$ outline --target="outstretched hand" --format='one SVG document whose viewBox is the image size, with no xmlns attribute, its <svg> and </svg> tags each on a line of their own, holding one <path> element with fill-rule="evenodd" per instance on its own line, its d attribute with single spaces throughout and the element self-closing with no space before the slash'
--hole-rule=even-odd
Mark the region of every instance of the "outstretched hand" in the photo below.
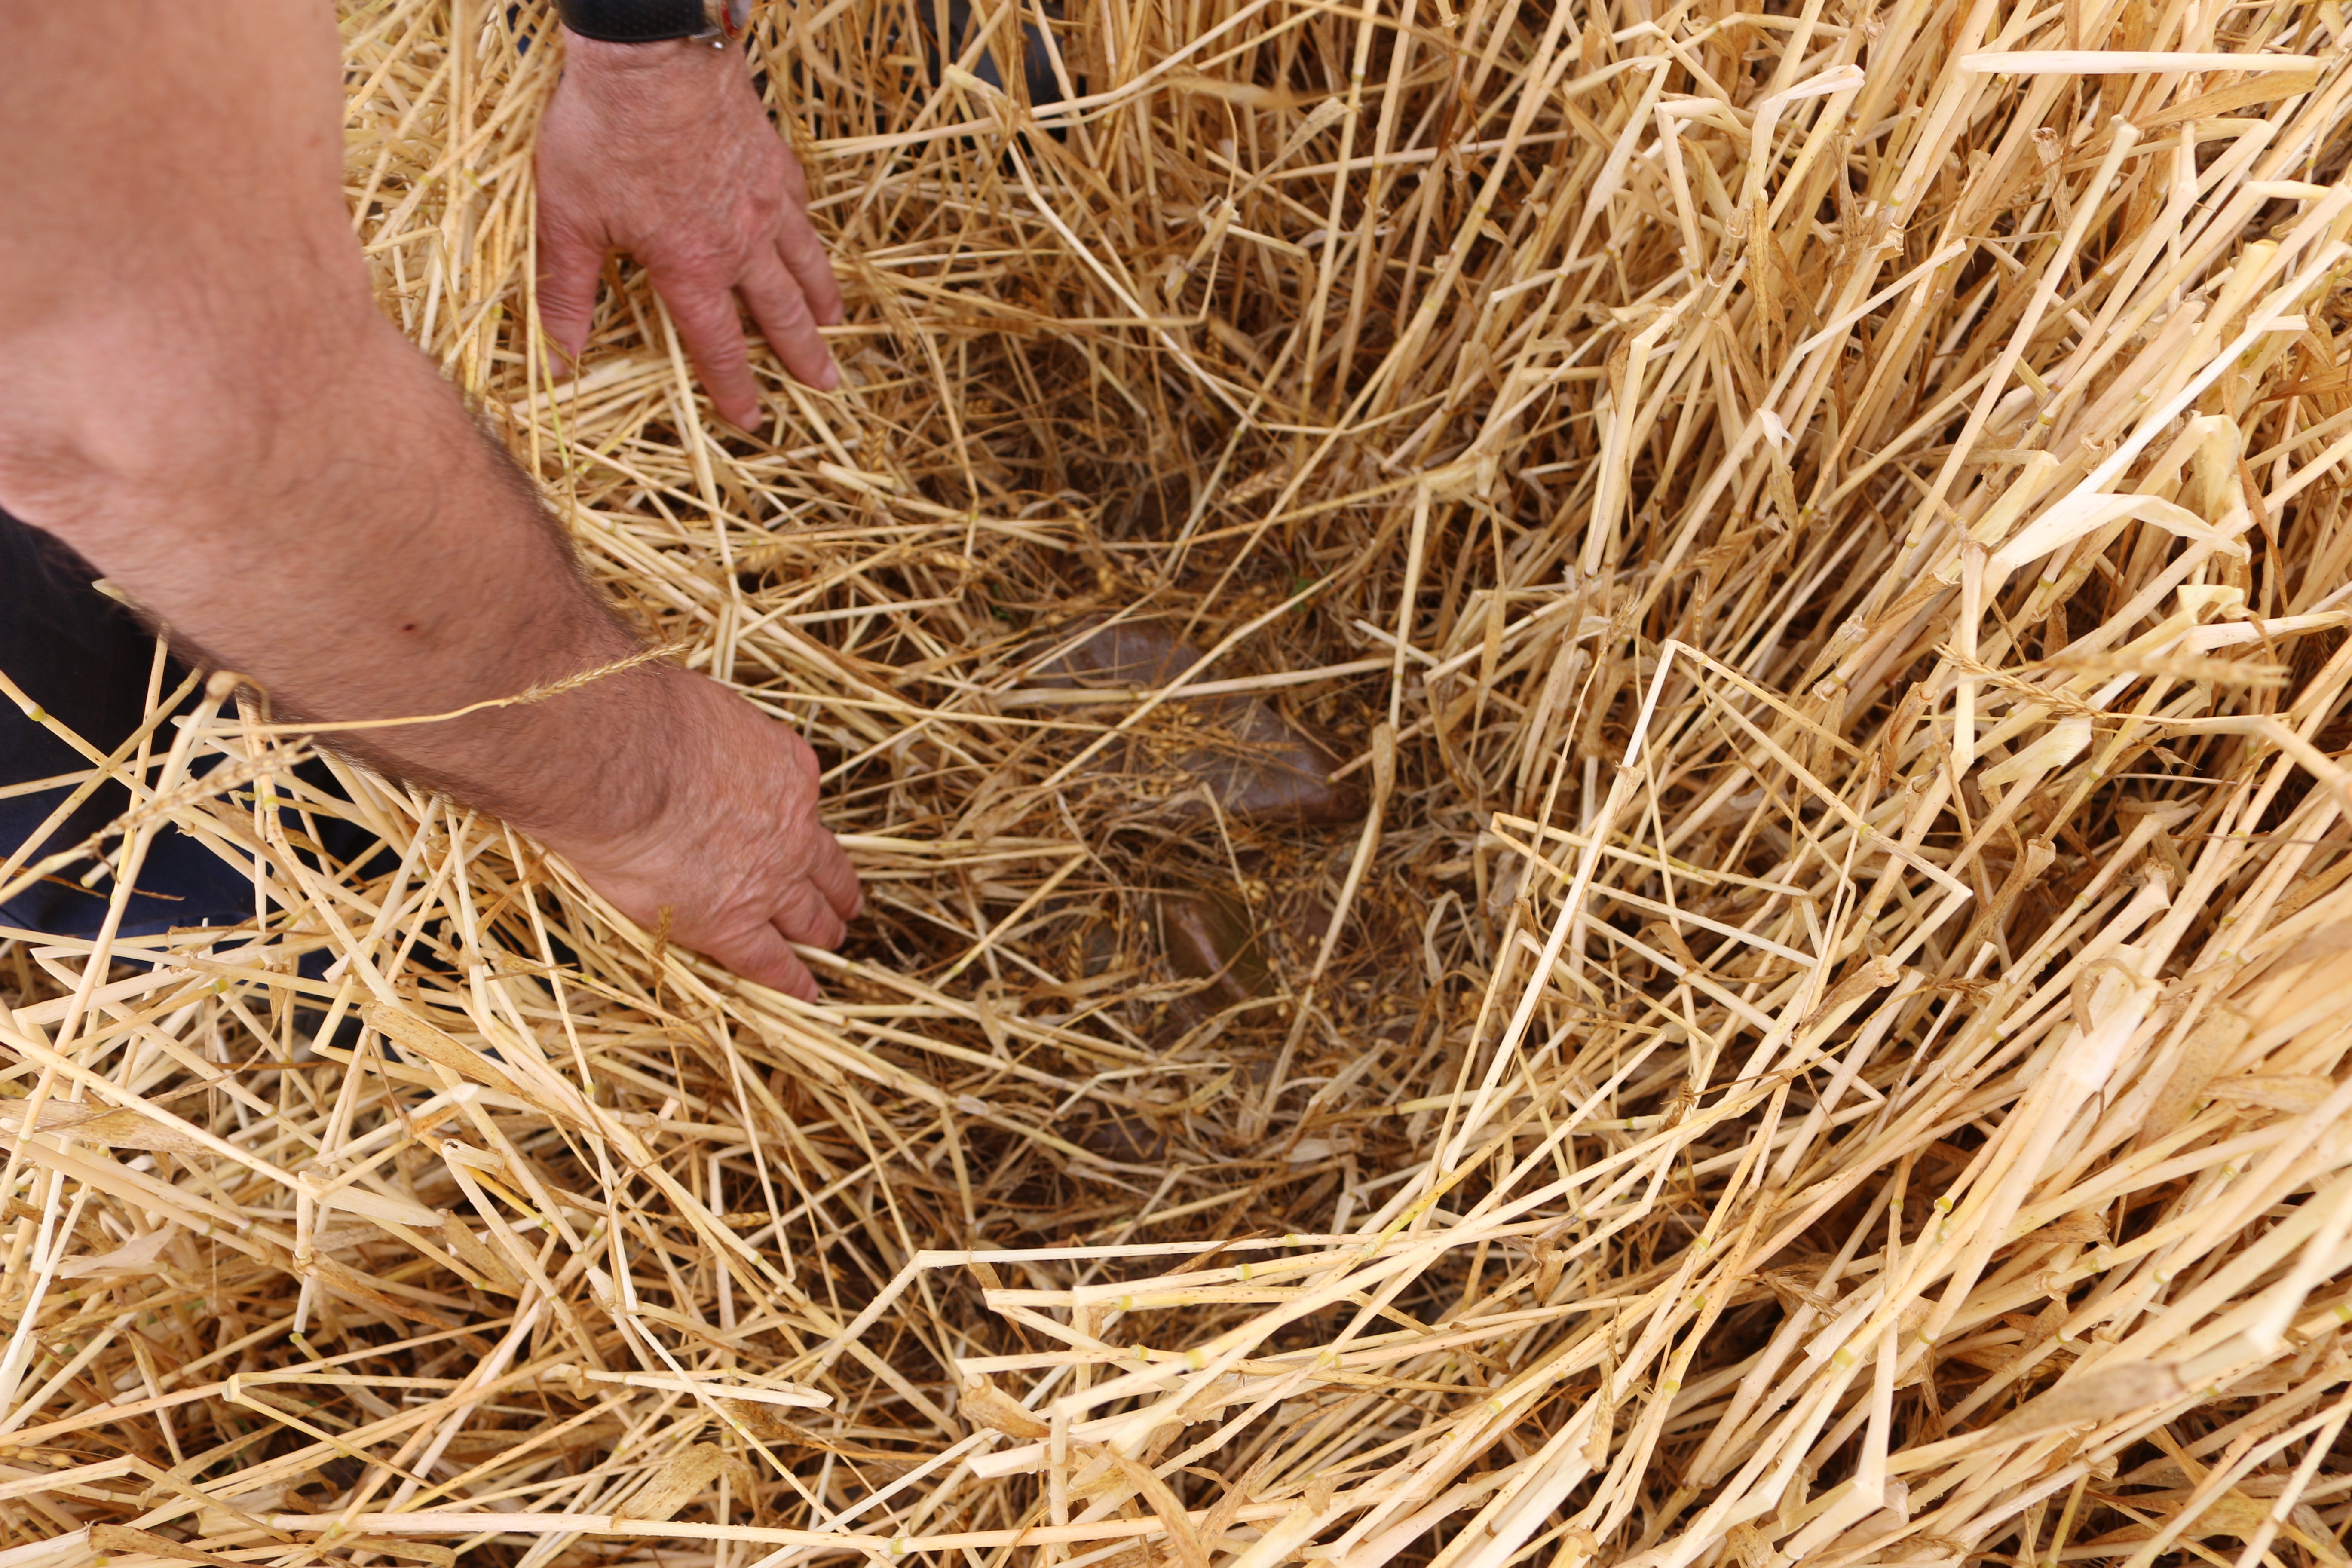
<svg viewBox="0 0 2352 1568">
<path fill-rule="evenodd" d="M 838 385 L 839 373 L 817 327 L 840 322 L 843 300 L 822 245 L 808 222 L 805 177 L 766 114 L 739 51 L 688 40 L 614 45 L 566 33 L 566 67 L 541 123 L 537 152 L 540 313 L 544 331 L 560 352 L 576 361 L 586 343 L 604 258 L 625 250 L 646 268 L 720 416 L 746 429 L 757 422 L 761 405 L 741 330 L 739 299 L 793 376 L 822 391 Z"/>
</svg>

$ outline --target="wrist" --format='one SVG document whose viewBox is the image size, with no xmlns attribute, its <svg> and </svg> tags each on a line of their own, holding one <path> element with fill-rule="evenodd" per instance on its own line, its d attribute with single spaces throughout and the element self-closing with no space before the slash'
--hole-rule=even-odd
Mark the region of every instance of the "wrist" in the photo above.
<svg viewBox="0 0 2352 1568">
<path fill-rule="evenodd" d="M 706 778 L 724 747 L 723 733 L 743 703 L 717 681 L 675 665 L 657 662 L 618 678 L 628 689 L 610 693 L 614 707 L 590 720 L 586 714 L 572 715 L 572 723 L 592 722 L 605 732 L 600 745 L 604 759 L 593 778 L 583 778 L 542 795 L 539 820 L 522 823 L 544 842 L 583 864 L 626 865 L 652 846 L 696 826 L 680 821 L 704 802 Z"/>
<path fill-rule="evenodd" d="M 615 43 L 566 33 L 566 63 L 559 92 L 636 136 L 688 132 L 708 123 L 711 116 L 732 108 L 732 95 L 750 92 L 751 79 L 738 50 L 692 39 L 668 39 L 645 43 Z"/>
<path fill-rule="evenodd" d="M 564 33 L 565 80 L 591 89 L 608 86 L 628 91 L 667 81 L 690 81 L 700 84 L 743 74 L 740 54 L 721 41 L 718 47 L 706 39 L 679 37 L 642 42 L 617 42 L 582 36 L 566 28 Z"/>
<path fill-rule="evenodd" d="M 583 69 L 593 75 L 631 76 L 690 69 L 710 70 L 738 63 L 739 56 L 725 41 L 698 37 L 677 37 L 635 42 L 607 40 L 579 34 L 566 27 L 563 31 L 566 69 Z"/>
</svg>

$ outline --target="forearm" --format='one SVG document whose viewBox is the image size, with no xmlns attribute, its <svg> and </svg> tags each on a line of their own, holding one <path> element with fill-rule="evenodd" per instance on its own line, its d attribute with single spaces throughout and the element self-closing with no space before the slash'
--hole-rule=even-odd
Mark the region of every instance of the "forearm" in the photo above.
<svg viewBox="0 0 2352 1568">
<path fill-rule="evenodd" d="M 837 943 L 859 903 L 855 872 L 817 818 L 817 763 L 803 742 L 717 682 L 667 664 L 640 663 L 541 700 L 431 723 L 333 731 L 334 723 L 445 713 L 606 668 L 637 651 L 637 641 L 581 578 L 528 483 L 484 437 L 449 387 L 376 311 L 341 194 L 332 17 L 310 0 L 247 0 L 205 6 L 127 0 L 99 7 L 0 5 L 0 60 L 23 79 L 73 84 L 68 91 L 0 96 L 0 506 L 71 543 L 152 615 L 184 650 L 264 689 L 279 716 L 329 726 L 331 743 L 534 832 L 623 913 L 766 983 L 814 997 L 816 987 L 788 942 Z M 757 123 L 730 144 L 784 157 L 756 106 L 733 101 Z M 591 280 L 602 253 L 592 240 L 577 256 Z M 575 127 L 593 147 L 609 128 L 591 118 Z M 648 157 L 638 182 L 676 179 Z"/>
<path fill-rule="evenodd" d="M 611 663 L 635 643 L 574 574 L 525 482 L 488 447 L 446 384 L 377 312 L 341 199 L 332 21 L 304 0 L 244 0 L 220 8 L 130 4 L 98 8 L 21 7 L 0 13 L 0 56 L 28 79 L 76 81 L 73 93 L 0 100 L 0 145 L 22 150 L 0 179 L 0 504 L 68 542 L 163 624 L 185 651 L 252 679 L 284 716 L 331 721 L 442 712 Z M 651 749 L 671 673 L 645 668 L 535 706 L 496 710 L 455 723 L 353 732 L 341 742 L 373 762 L 569 843 L 632 829 L 667 787 L 659 768 L 588 767 L 590 746 Z"/>
<path fill-rule="evenodd" d="M 332 353 L 267 338 L 250 343 L 247 364 L 213 363 L 227 385 L 276 385 L 268 397 L 150 395 L 145 375 L 92 388 L 95 436 L 51 454 L 43 481 L 5 500 L 79 550 L 168 630 L 184 653 L 251 679 L 282 716 L 333 722 L 426 715 L 522 692 L 626 658 L 637 643 L 578 577 L 525 482 L 485 440 L 427 363 L 372 314 Z M 611 767 L 612 754 L 652 743 L 677 674 L 646 668 L 620 673 L 541 703 L 489 710 L 457 721 L 337 733 L 331 742 L 395 774 L 436 786 L 560 842 L 629 832 L 659 808 L 660 770 Z M 66 342 L 50 353 L 88 362 L 87 346 Z M 128 425 L 135 440 L 103 436 Z"/>
</svg>

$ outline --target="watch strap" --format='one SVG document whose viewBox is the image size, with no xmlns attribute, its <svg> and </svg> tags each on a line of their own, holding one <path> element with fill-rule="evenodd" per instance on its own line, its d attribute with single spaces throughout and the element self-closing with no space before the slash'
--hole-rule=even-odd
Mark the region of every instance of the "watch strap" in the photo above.
<svg viewBox="0 0 2352 1568">
<path fill-rule="evenodd" d="M 640 43 L 682 38 L 730 37 L 740 31 L 728 0 L 557 0 L 563 26 L 583 37 L 608 42 Z"/>
</svg>

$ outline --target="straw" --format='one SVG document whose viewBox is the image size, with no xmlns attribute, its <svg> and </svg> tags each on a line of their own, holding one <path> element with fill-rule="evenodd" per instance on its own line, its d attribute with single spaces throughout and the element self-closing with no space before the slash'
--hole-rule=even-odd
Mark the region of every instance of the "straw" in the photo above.
<svg viewBox="0 0 2352 1568">
<path fill-rule="evenodd" d="M 130 815 L 71 854 L 5 862 L 115 900 L 159 833 L 191 832 L 254 882 L 244 927 L 1 943 L 0 1568 L 190 1563 L 741 1568 L 877 1561 L 1202 1568 L 2348 1563 L 2352 1266 L 2352 868 L 2344 281 L 2352 266 L 2344 21 L 2334 5 L 2140 4 L 1532 7 L 1504 0 L 973 5 L 979 42 L 942 61 L 930 6 L 766 8 L 752 40 L 850 297 L 841 393 L 810 394 L 759 351 L 769 415 L 749 436 L 709 419 L 656 296 L 616 263 L 577 378 L 549 385 L 533 326 L 530 132 L 561 59 L 534 7 L 389 0 L 344 6 L 349 196 L 385 307 L 539 479 L 592 574 L 651 637 L 810 736 L 869 906 L 814 1007 L 746 984 L 620 917 L 557 861 L 489 819 L 333 758 L 218 684 L 64 784 L 122 783 Z M 1184 773 L 1245 697 L 1333 736 L 1375 812 L 1337 827 L 1236 821 Z M 1237 1000 L 1171 963 L 1155 910 L 1171 894 L 1227 897 L 1259 930 L 1267 987 Z M 1110 614 L 1168 628 L 1207 656 L 1169 685 L 1073 690 L 1044 666 Z M 1044 28 L 1072 97 L 1029 103 L 1022 28 Z M 331 818 L 378 847 L 347 863 L 318 848 Z"/>
</svg>

